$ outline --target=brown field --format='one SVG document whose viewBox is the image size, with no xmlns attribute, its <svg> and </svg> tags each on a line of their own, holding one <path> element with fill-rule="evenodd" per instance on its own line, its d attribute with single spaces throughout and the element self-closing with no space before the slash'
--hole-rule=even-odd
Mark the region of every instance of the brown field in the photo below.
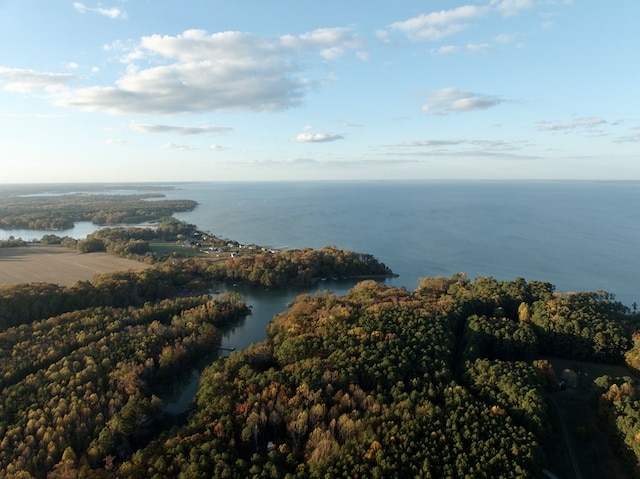
<svg viewBox="0 0 640 479">
<path fill-rule="evenodd" d="M 149 265 L 139 262 L 102 253 L 80 254 L 70 249 L 59 246 L 35 245 L 24 247 L 0 248 L 0 284 L 35 282 L 48 282 L 68 286 L 79 280 L 91 280 L 96 274 L 127 270 L 137 270 L 149 268 Z"/>
</svg>

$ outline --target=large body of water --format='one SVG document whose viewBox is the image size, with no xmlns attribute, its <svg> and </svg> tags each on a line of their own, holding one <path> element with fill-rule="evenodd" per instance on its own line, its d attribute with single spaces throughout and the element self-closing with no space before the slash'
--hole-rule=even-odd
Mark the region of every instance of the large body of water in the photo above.
<svg viewBox="0 0 640 479">
<path fill-rule="evenodd" d="M 196 210 L 175 216 L 214 234 L 247 243 L 292 248 L 330 245 L 373 254 L 401 276 L 387 282 L 414 290 L 420 277 L 466 272 L 470 278 L 490 276 L 504 281 L 518 277 L 551 282 L 561 291 L 607 290 L 628 306 L 640 298 L 640 183 L 612 182 L 422 182 L 218 183 L 183 184 L 167 196 L 197 200 L 200 205 Z"/>
<path fill-rule="evenodd" d="M 608 291 L 629 307 L 640 298 L 640 182 L 408 182 L 223 183 L 181 183 L 173 190 L 161 191 L 171 198 L 196 200 L 200 205 L 193 211 L 174 215 L 215 235 L 239 241 L 278 248 L 320 247 L 327 245 L 373 254 L 399 275 L 386 283 L 414 290 L 421 277 L 465 272 L 471 279 L 488 275 L 502 281 L 517 278 L 552 282 L 559 291 Z M 242 288 L 239 292 L 253 308 L 253 314 L 223 336 L 223 347 L 245 349 L 251 342 L 264 340 L 267 323 L 303 290 L 263 291 Z M 186 407 L 197 385 L 197 374 L 196 370 L 193 377 L 169 406 L 179 412 Z M 318 286 L 343 295 L 354 283 L 325 281 Z M 96 227 L 80 223 L 75 229 L 61 234 L 82 238 Z M 0 237 L 23 236 L 17 231 L 0 231 Z M 26 232 L 25 238 L 36 238 L 45 232 Z"/>
<path fill-rule="evenodd" d="M 519 277 L 552 282 L 560 291 L 605 290 L 615 294 L 617 299 L 629 305 L 640 299 L 640 182 L 590 182 L 390 181 L 382 182 L 227 183 L 180 183 L 172 190 L 160 189 L 170 198 L 197 200 L 199 206 L 192 212 L 175 214 L 179 219 L 195 224 L 202 230 L 237 241 L 279 248 L 319 247 L 329 245 L 373 254 L 401 276 L 387 282 L 414 290 L 420 277 L 466 272 L 469 277 L 492 276 L 503 281 Z M 75 228 L 58 234 L 82 238 L 97 228 L 89 223 L 78 223 Z M 47 232 L 22 230 L 0 231 L 0 239 L 13 235 L 29 239 L 40 237 Z"/>
</svg>

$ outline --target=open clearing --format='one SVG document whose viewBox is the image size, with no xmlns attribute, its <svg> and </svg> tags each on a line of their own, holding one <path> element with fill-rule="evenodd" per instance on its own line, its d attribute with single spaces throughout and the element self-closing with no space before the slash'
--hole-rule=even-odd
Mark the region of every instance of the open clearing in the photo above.
<svg viewBox="0 0 640 479">
<path fill-rule="evenodd" d="M 79 280 L 91 280 L 96 274 L 127 270 L 137 270 L 149 268 L 149 265 L 132 260 L 117 257 L 104 253 L 96 253 L 82 254 L 61 246 L 33 244 L 25 247 L 0 248 L 0 284 L 34 282 L 48 282 L 68 286 Z"/>
<path fill-rule="evenodd" d="M 592 386 L 595 379 L 601 375 L 620 376 L 632 376 L 631 372 L 624 366 L 602 364 L 558 358 L 549 358 L 558 377 L 572 377 L 565 390 L 555 392 L 552 396 L 552 404 L 560 417 L 554 442 L 557 446 L 551 452 L 549 458 L 555 472 L 561 477 L 576 477 L 584 479 L 626 479 L 630 477 L 623 467 L 619 458 L 614 455 L 606 434 L 598 427 L 598 420 L 593 409 Z M 572 450 L 579 472 L 573 469 L 570 458 L 571 453 L 561 446 L 565 442 Z"/>
</svg>

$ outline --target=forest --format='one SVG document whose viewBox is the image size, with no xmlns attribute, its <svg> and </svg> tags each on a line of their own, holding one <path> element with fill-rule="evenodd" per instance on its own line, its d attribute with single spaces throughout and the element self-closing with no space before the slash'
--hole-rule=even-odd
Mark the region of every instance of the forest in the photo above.
<svg viewBox="0 0 640 479">
<path fill-rule="evenodd" d="M 95 208 L 101 198 L 91 195 L 90 206 L 54 205 L 51 215 L 29 217 L 18 207 L 0 213 L 14 227 L 56 227 L 58 219 L 88 219 L 103 224 L 153 217 L 155 228 L 121 227 L 103 228 L 80 240 L 48 234 L 42 241 L 75 249 L 84 255 L 98 250 L 154 264 L 150 269 L 97 275 L 92 281 L 79 281 L 68 287 L 47 283 L 26 283 L 0 286 L 0 478 L 297 478 L 351 477 L 356 478 L 536 478 L 555 465 L 552 457 L 559 428 L 552 405 L 561 384 L 552 363 L 555 357 L 626 368 L 627 374 L 594 377 L 588 398 L 595 418 L 630 477 L 640 477 L 640 397 L 636 375 L 640 369 L 640 333 L 637 315 L 607 292 L 558 293 L 551 283 L 518 279 L 502 282 L 487 276 L 471 280 L 464 274 L 423 278 L 414 292 L 384 284 L 384 278 L 393 276 L 392 270 L 371 255 L 328 247 L 275 252 L 252 244 L 248 247 L 198 231 L 196 227 L 170 218 L 162 209 Z M 344 297 L 328 291 L 300 295 L 271 321 L 264 341 L 222 358 L 217 354 L 223 331 L 252 312 L 239 294 L 210 294 L 217 282 L 241 283 L 266 289 L 308 286 L 324 278 L 362 278 Z M 207 362 L 189 412 L 177 417 L 166 412 L 159 392 L 203 359 Z M 176 244 L 171 254 L 160 254 L 155 249 L 160 241 Z M 2 247 L 26 246 L 21 239 L 3 241 Z"/>
<path fill-rule="evenodd" d="M 558 293 L 550 283 L 481 278 L 471 281 L 463 273 L 447 278 L 423 278 L 414 293 L 372 280 L 361 281 L 342 297 L 327 291 L 301 295 L 269 324 L 266 340 L 213 362 L 203 371 L 191 411 L 180 418 L 167 416 L 156 391 L 204 356 L 209 358 L 219 345 L 220 330 L 251 312 L 236 293 L 214 298 L 201 292 L 212 280 L 207 263 L 193 258 L 159 264 L 148 270 L 105 275 L 65 288 L 47 284 L 24 284 L 1 288 L 0 378 L 3 398 L 0 404 L 0 477 L 188 478 L 223 477 L 289 478 L 302 477 L 542 477 L 553 427 L 547 397 L 559 388 L 548 357 L 566 357 L 637 368 L 640 348 L 635 331 L 637 317 L 607 293 Z M 635 378 L 603 377 L 594 381 L 593 408 L 633 477 L 638 476 L 636 437 L 640 437 L 640 422 Z"/>
<path fill-rule="evenodd" d="M 115 194 L 77 193 L 22 195 L 5 195 L 0 203 L 0 229 L 36 229 L 57 231 L 71 229 L 77 221 L 89 221 L 97 225 L 135 224 L 170 216 L 174 213 L 193 210 L 198 204 L 193 200 L 173 200 L 163 199 L 163 195 L 156 193 L 130 194 L 115 195 Z"/>
</svg>

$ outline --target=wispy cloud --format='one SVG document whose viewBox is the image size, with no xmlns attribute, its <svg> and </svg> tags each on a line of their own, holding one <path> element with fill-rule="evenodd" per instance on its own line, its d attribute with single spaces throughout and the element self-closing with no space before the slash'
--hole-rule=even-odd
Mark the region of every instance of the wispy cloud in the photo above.
<svg viewBox="0 0 640 479">
<path fill-rule="evenodd" d="M 476 110 L 484 110 L 499 105 L 505 101 L 498 96 L 467 92 L 450 87 L 429 92 L 427 100 L 422 107 L 422 111 L 430 115 L 446 115 L 450 114 Z"/>
<path fill-rule="evenodd" d="M 588 117 L 586 118 L 579 118 L 572 121 L 561 123 L 555 123 L 544 120 L 537 122 L 537 129 L 540 131 L 561 131 L 581 129 L 588 128 L 592 128 L 606 124 L 608 122 L 602 118 L 592 117 Z"/>
<path fill-rule="evenodd" d="M 536 2 L 533 0 L 491 0 L 491 6 L 497 10 L 501 13 L 506 16 L 513 16 L 519 14 L 521 11 L 535 7 Z"/>
<path fill-rule="evenodd" d="M 508 142 L 501 140 L 469 139 L 437 139 L 433 140 L 413 140 L 390 146 L 393 150 L 393 155 L 432 157 L 444 158 L 449 157 L 457 157 L 474 158 L 478 157 L 523 160 L 527 160 L 537 158 L 534 156 L 522 154 L 521 150 L 527 146 L 527 142 L 519 141 Z"/>
<path fill-rule="evenodd" d="M 162 149 L 175 150 L 193 150 L 194 148 L 187 146 L 189 145 L 180 144 L 169 142 L 170 143 L 166 143 L 161 146 Z"/>
<path fill-rule="evenodd" d="M 452 9 L 428 12 L 407 19 L 394 22 L 376 32 L 378 39 L 385 43 L 392 43 L 394 34 L 413 42 L 438 42 L 463 32 L 471 31 L 483 22 L 492 21 L 500 17 L 507 19 L 537 7 L 562 4 L 569 5 L 573 2 L 566 0 L 488 0 L 483 4 L 479 1 L 472 5 L 463 5 Z M 432 54 L 447 54 L 463 52 L 486 51 L 491 45 L 485 42 L 469 42 L 465 46 L 445 45 L 433 49 Z M 493 41 L 500 43 L 511 42 L 515 34 L 497 36 Z"/>
<path fill-rule="evenodd" d="M 346 159 L 332 160 L 309 158 L 287 158 L 279 160 L 253 160 L 245 164 L 252 166 L 260 166 L 269 167 L 273 166 L 302 167 L 350 168 L 354 167 L 358 168 L 385 168 L 392 167 L 404 164 L 414 164 L 420 161 L 415 159 L 364 159 L 350 160 Z M 233 162 L 237 165 L 239 163 Z"/>
<path fill-rule="evenodd" d="M 226 134 L 234 129 L 230 127 L 210 126 L 191 127 L 189 126 L 176 126 L 157 124 L 139 124 L 135 123 L 130 126 L 135 130 L 142 133 L 168 133 L 182 135 L 218 134 Z"/>
<path fill-rule="evenodd" d="M 490 49 L 490 43 L 468 43 L 463 46 L 447 45 L 436 48 L 431 50 L 431 53 L 437 55 L 445 55 L 458 53 L 462 52 L 471 53 L 487 53 Z"/>
<path fill-rule="evenodd" d="M 39 72 L 29 69 L 0 67 L 0 82 L 5 83 L 5 89 L 10 91 L 29 92 L 36 89 L 52 90 L 63 86 L 76 78 L 76 76 L 68 73 L 61 73 Z"/>
<path fill-rule="evenodd" d="M 116 7 L 106 8 L 99 4 L 97 7 L 91 8 L 80 2 L 74 2 L 73 6 L 78 12 L 83 13 L 89 12 L 94 13 L 113 19 L 123 18 L 127 18 L 126 13 L 120 9 Z"/>
<path fill-rule="evenodd" d="M 404 142 L 393 146 L 399 148 L 429 149 L 448 148 L 454 147 L 459 148 L 469 148 L 500 151 L 516 150 L 522 148 L 521 144 L 499 140 L 460 139 L 449 139 L 445 140 L 417 140 Z"/>
<path fill-rule="evenodd" d="M 640 143 L 640 127 L 630 128 L 630 133 L 627 135 L 622 136 L 615 139 L 616 144 L 617 143 Z"/>
<path fill-rule="evenodd" d="M 413 41 L 421 41 L 426 40 L 433 41 L 440 40 L 451 35 L 455 34 L 468 28 L 467 21 L 479 18 L 487 12 L 487 8 L 471 5 L 465 5 L 454 9 L 446 10 L 424 14 L 402 21 L 395 22 L 388 25 L 387 30 L 403 33 L 408 38 Z"/>
<path fill-rule="evenodd" d="M 302 143 L 316 143 L 331 142 L 343 139 L 344 137 L 341 135 L 325 133 L 302 133 L 297 135 L 294 139 L 294 141 Z"/>
</svg>

